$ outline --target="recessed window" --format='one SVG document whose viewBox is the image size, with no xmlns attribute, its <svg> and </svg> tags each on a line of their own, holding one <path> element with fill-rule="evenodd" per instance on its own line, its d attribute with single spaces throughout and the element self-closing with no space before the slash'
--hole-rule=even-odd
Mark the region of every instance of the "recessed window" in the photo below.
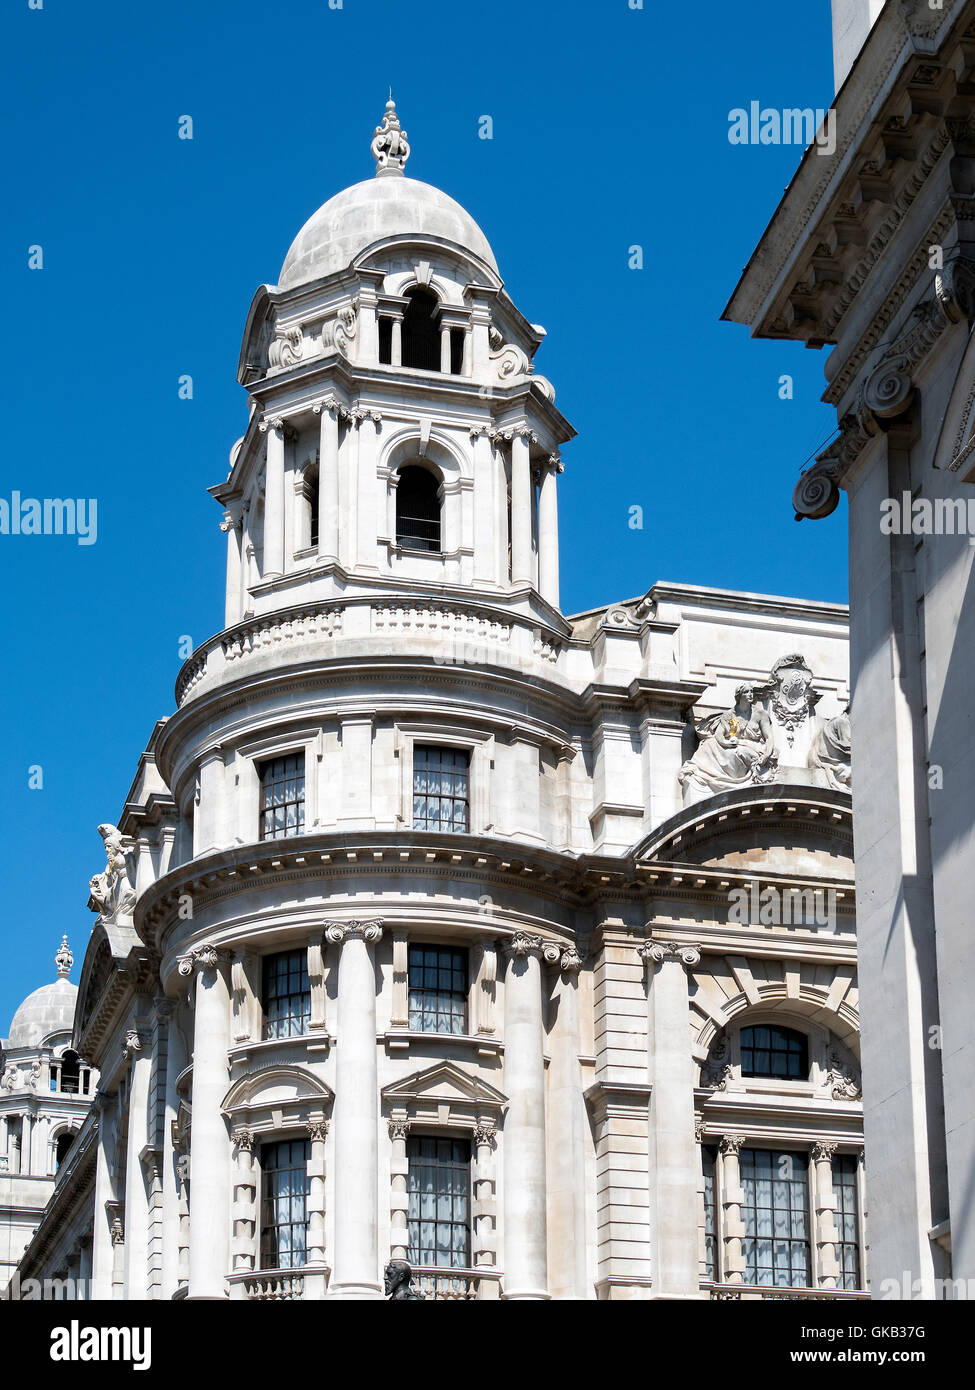
<svg viewBox="0 0 975 1390">
<path fill-rule="evenodd" d="M 414 1267 L 469 1268 L 471 1259 L 471 1151 L 469 1141 L 451 1138 L 427 1137 L 411 1137 L 407 1142 L 408 1174 L 408 1260 Z"/>
<path fill-rule="evenodd" d="M 392 331 L 393 323 L 392 319 L 386 316 L 381 316 L 378 321 L 379 351 L 379 364 L 390 365 L 392 361 Z"/>
<path fill-rule="evenodd" d="M 276 758 L 260 765 L 260 839 L 265 840 L 282 838 L 302 833 L 304 825 L 305 774 L 304 753 L 298 753 Z"/>
<path fill-rule="evenodd" d="M 403 548 L 437 553 L 441 552 L 441 515 L 438 478 L 426 468 L 418 465 L 408 465 L 399 471 L 396 493 L 396 542 Z"/>
<path fill-rule="evenodd" d="M 746 1267 L 744 1283 L 765 1286 L 809 1287 L 811 1283 L 808 1184 L 808 1157 L 803 1153 L 742 1149 L 740 1156 L 740 1175 L 744 1199 L 742 1214 L 746 1235 L 741 1247 Z"/>
<path fill-rule="evenodd" d="M 294 1140 L 264 1144 L 261 1148 L 261 1268 L 266 1269 L 292 1269 L 306 1264 L 309 1183 L 308 1172 L 309 1140 Z"/>
<path fill-rule="evenodd" d="M 408 953 L 409 1025 L 411 1030 L 434 1033 L 463 1034 L 466 1030 L 468 975 L 468 955 L 466 950 L 419 945 L 410 945 Z"/>
<path fill-rule="evenodd" d="M 834 1219 L 839 1236 L 835 1254 L 840 1267 L 839 1287 L 848 1290 L 861 1289 L 861 1274 L 859 1233 L 858 1166 L 856 1158 L 850 1154 L 834 1157 L 832 1165 L 832 1180 L 836 1203 Z"/>
<path fill-rule="evenodd" d="M 440 332 L 438 323 L 439 301 L 436 295 L 423 287 L 417 286 L 407 291 L 406 297 L 408 301 L 404 314 L 402 329 L 402 366 L 424 370 L 439 372 L 441 363 Z"/>
<path fill-rule="evenodd" d="M 741 1075 L 745 1077 L 803 1080 L 808 1078 L 808 1043 L 805 1035 L 790 1029 L 774 1026 L 754 1026 L 740 1029 Z"/>
<path fill-rule="evenodd" d="M 459 375 L 463 373 L 465 340 L 466 336 L 465 330 L 461 328 L 450 328 L 450 369 L 452 375 Z"/>
<path fill-rule="evenodd" d="M 263 961 L 263 1035 L 266 1040 L 301 1036 L 308 1032 L 311 1010 L 310 982 L 307 967 L 307 951 L 299 950 L 265 957 Z"/>
<path fill-rule="evenodd" d="M 59 1170 L 71 1147 L 75 1137 L 73 1132 L 65 1132 L 57 1137 L 55 1149 L 55 1171 Z"/>
<path fill-rule="evenodd" d="M 417 830 L 467 832 L 469 828 L 469 768 L 470 756 L 467 750 L 421 745 L 415 745 L 413 751 L 413 828 Z"/>
</svg>

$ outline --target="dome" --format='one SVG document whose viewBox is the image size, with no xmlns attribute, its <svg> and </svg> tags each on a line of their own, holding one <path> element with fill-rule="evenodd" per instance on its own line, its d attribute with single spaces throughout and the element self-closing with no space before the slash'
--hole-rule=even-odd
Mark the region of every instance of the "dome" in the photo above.
<svg viewBox="0 0 975 1390">
<path fill-rule="evenodd" d="M 13 1018 L 7 1043 L 8 1049 L 36 1047 L 53 1034 L 72 1031 L 77 995 L 77 986 L 67 979 L 63 978 L 41 987 L 29 995 L 17 1009 Z"/>
<path fill-rule="evenodd" d="M 325 203 L 305 224 L 289 249 L 279 279 L 280 288 L 291 288 L 347 268 L 359 253 L 379 239 L 410 234 L 459 244 L 496 271 L 498 267 L 488 241 L 476 222 L 455 200 L 431 185 L 404 177 L 376 177 L 348 187 Z"/>
<path fill-rule="evenodd" d="M 67 977 L 74 960 L 65 936 L 55 958 L 58 974 L 57 980 L 34 991 L 21 1003 L 14 1015 L 6 1045 L 7 1049 L 37 1047 L 47 1038 L 57 1033 L 72 1032 L 78 989 Z"/>
<path fill-rule="evenodd" d="M 453 243 L 464 248 L 497 272 L 497 265 L 489 243 L 474 219 L 454 200 L 434 186 L 405 177 L 403 167 L 410 154 L 405 131 L 401 130 L 392 99 L 372 141 L 372 152 L 377 161 L 376 176 L 345 189 L 327 201 L 302 227 L 286 256 L 279 279 L 279 287 L 288 289 L 346 269 L 362 251 L 380 239 L 410 235 Z"/>
</svg>

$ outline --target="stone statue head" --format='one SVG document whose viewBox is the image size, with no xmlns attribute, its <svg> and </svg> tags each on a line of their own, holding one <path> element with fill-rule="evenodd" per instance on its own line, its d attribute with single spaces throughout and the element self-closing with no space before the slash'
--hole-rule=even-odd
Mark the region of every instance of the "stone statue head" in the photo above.
<svg viewBox="0 0 975 1390">
<path fill-rule="evenodd" d="M 408 1262 L 401 1260 L 391 1260 L 387 1265 L 384 1272 L 384 1284 L 386 1295 L 391 1298 L 402 1298 L 408 1296 L 412 1275 L 412 1269 Z"/>
</svg>

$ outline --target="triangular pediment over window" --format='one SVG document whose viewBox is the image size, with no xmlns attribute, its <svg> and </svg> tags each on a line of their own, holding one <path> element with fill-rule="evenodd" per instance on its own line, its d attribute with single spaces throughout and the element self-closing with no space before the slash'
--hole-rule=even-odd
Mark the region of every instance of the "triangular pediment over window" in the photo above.
<svg viewBox="0 0 975 1390">
<path fill-rule="evenodd" d="M 453 1063 L 445 1062 L 413 1074 L 401 1081 L 386 1087 L 382 1093 L 384 1101 L 394 1108 L 419 1106 L 440 1105 L 468 1107 L 473 1111 L 499 1111 L 507 1105 L 507 1097 L 479 1077 L 468 1073 Z"/>
</svg>

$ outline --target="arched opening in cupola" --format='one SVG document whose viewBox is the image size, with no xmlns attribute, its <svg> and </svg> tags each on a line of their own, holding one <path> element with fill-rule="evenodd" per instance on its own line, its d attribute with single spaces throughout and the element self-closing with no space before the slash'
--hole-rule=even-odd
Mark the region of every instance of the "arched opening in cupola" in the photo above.
<svg viewBox="0 0 975 1390">
<path fill-rule="evenodd" d="M 414 286 L 405 293 L 408 303 L 404 313 L 402 328 L 402 366 L 438 372 L 441 366 L 440 330 L 438 325 L 439 301 L 436 295 L 422 286 Z"/>
<path fill-rule="evenodd" d="M 72 1146 L 75 1136 L 73 1131 L 66 1131 L 57 1136 L 55 1150 L 55 1171 L 58 1171 Z"/>
<path fill-rule="evenodd" d="M 396 492 L 396 543 L 406 549 L 433 552 L 441 552 L 441 524 L 440 479 L 435 473 L 420 464 L 410 464 L 399 470 Z"/>
</svg>

